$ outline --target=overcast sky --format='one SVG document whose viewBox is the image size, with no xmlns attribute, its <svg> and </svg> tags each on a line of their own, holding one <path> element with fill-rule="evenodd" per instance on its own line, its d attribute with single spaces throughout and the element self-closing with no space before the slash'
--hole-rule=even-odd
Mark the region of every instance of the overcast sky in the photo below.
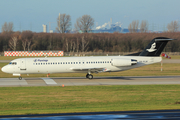
<svg viewBox="0 0 180 120">
<path fill-rule="evenodd" d="M 71 15 L 72 28 L 74 28 L 74 24 L 77 18 L 82 16 L 86 14 L 90 15 L 94 18 L 95 22 L 95 27 L 98 22 L 98 25 L 102 25 L 107 22 L 112 18 L 112 23 L 121 22 L 123 28 L 127 28 L 130 23 L 134 20 L 147 20 L 149 24 L 149 29 L 159 30 L 163 30 L 169 22 L 176 20 L 180 21 L 180 0 L 0 0 L 0 28 L 6 22 L 13 22 L 14 26 L 14 31 L 31 30 L 35 32 L 42 32 L 43 30 L 42 24 L 45 24 L 49 26 L 49 22 L 51 22 L 51 29 L 55 30 L 57 23 L 56 21 L 59 13 L 63 13 Z"/>
</svg>

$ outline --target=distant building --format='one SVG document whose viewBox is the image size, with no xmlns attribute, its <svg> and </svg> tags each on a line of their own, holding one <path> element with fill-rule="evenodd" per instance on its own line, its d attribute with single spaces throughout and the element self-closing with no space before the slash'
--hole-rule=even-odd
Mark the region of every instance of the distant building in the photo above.
<svg viewBox="0 0 180 120">
<path fill-rule="evenodd" d="M 53 33 L 53 30 L 50 30 L 50 33 Z"/>
<path fill-rule="evenodd" d="M 41 25 L 43 26 L 43 32 L 46 33 L 47 31 L 47 25 L 43 25 L 45 24 Z"/>
</svg>

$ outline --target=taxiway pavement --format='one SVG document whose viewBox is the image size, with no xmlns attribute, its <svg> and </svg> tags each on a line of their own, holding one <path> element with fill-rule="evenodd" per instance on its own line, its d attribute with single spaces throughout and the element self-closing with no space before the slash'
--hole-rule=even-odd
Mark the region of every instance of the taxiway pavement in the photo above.
<svg viewBox="0 0 180 120">
<path fill-rule="evenodd" d="M 63 86 L 61 85 L 68 86 L 76 86 L 95 85 L 141 85 L 166 84 L 180 84 L 180 76 L 129 76 L 125 77 L 93 77 L 95 78 L 91 80 L 84 78 L 86 77 L 63 77 L 45 78 L 24 78 L 21 80 L 20 80 L 17 78 L 0 78 L 0 87 L 14 86 Z"/>
</svg>

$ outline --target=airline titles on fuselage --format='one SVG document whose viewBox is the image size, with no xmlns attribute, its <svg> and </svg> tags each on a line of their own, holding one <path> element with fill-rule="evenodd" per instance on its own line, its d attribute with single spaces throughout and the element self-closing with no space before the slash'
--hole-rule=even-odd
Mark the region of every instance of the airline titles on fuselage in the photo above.
<svg viewBox="0 0 180 120">
<path fill-rule="evenodd" d="M 41 59 L 43 60 L 39 59 L 35 59 L 34 62 L 47 62 L 49 60 Z"/>
</svg>

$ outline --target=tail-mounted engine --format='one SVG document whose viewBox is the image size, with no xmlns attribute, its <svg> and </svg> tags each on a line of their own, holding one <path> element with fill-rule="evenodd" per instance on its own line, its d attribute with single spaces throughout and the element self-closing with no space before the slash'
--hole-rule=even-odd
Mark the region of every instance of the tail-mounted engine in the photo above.
<svg viewBox="0 0 180 120">
<path fill-rule="evenodd" d="M 112 66 L 117 66 L 121 67 L 130 66 L 137 64 L 137 60 L 131 59 L 112 59 L 111 62 Z"/>
</svg>

